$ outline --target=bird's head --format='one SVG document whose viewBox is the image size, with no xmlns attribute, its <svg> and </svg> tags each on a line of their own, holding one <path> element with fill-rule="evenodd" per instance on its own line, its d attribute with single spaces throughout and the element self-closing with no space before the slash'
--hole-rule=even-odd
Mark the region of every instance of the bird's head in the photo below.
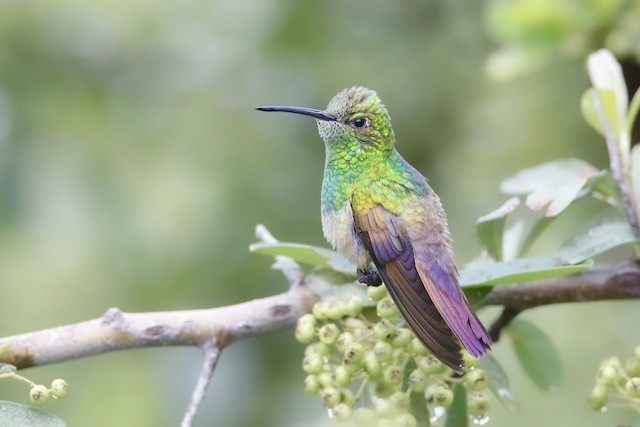
<svg viewBox="0 0 640 427">
<path fill-rule="evenodd" d="M 262 111 L 277 111 L 295 113 L 310 116 L 316 119 L 320 135 L 327 147 L 328 152 L 355 149 L 364 155 L 371 153 L 386 154 L 392 151 L 395 139 L 388 112 L 375 91 L 364 87 L 351 87 L 340 92 L 331 99 L 326 109 L 322 110 L 300 107 L 269 106 L 256 108 Z"/>
</svg>

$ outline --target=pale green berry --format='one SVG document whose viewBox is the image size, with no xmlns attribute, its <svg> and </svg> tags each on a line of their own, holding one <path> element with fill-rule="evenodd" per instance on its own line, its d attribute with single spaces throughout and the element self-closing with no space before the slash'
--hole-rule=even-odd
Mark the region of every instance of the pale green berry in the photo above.
<svg viewBox="0 0 640 427">
<path fill-rule="evenodd" d="M 327 320 L 328 318 L 328 312 L 329 306 L 328 302 L 324 301 L 320 301 L 315 303 L 312 309 L 312 313 L 315 318 L 319 320 Z"/>
<path fill-rule="evenodd" d="M 344 360 L 350 362 L 357 361 L 361 360 L 364 353 L 364 349 L 363 345 L 358 342 L 354 341 L 348 345 L 344 354 Z"/>
<path fill-rule="evenodd" d="M 302 323 L 306 323 L 315 326 L 317 322 L 316 323 L 316 318 L 313 314 L 309 313 L 307 313 L 298 318 L 297 322 L 298 324 Z"/>
<path fill-rule="evenodd" d="M 349 345 L 350 344 L 354 341 L 354 335 L 350 332 L 342 332 L 337 338 L 335 343 L 336 347 L 340 352 L 344 353 Z"/>
<path fill-rule="evenodd" d="M 331 347 L 321 342 L 315 342 L 310 344 L 306 347 L 304 352 L 305 356 L 314 355 L 327 356 L 331 351 Z"/>
<path fill-rule="evenodd" d="M 392 359 L 393 355 L 393 348 L 391 344 L 385 341 L 378 341 L 375 345 L 373 351 L 375 355 L 380 362 L 386 362 Z"/>
<path fill-rule="evenodd" d="M 362 332 L 369 329 L 368 323 L 362 320 L 355 317 L 345 317 L 342 321 L 344 328 L 349 330 L 353 333 L 358 336 Z"/>
<path fill-rule="evenodd" d="M 345 302 L 340 300 L 330 301 L 328 306 L 327 313 L 327 317 L 331 320 L 338 320 L 346 316 L 346 306 Z"/>
<path fill-rule="evenodd" d="M 472 355 L 465 349 L 463 349 L 462 352 L 463 365 L 469 368 L 474 367 L 478 364 L 479 360 Z"/>
<path fill-rule="evenodd" d="M 602 409 L 606 405 L 607 399 L 607 387 L 602 384 L 596 384 L 592 389 L 588 397 L 588 402 L 590 407 L 594 410 L 598 411 Z"/>
<path fill-rule="evenodd" d="M 403 348 L 407 346 L 411 341 L 414 337 L 414 335 L 409 329 L 405 328 L 398 328 L 394 337 L 392 338 L 391 343 L 395 348 Z"/>
<path fill-rule="evenodd" d="M 433 400 L 434 405 L 443 407 L 447 407 L 451 405 L 453 401 L 454 396 L 452 391 L 447 387 L 442 385 L 436 387 L 433 391 L 431 396 Z"/>
<path fill-rule="evenodd" d="M 385 382 L 376 382 L 372 385 L 371 392 L 374 396 L 381 398 L 387 398 L 395 392 L 399 390 L 398 385 L 391 385 Z"/>
<path fill-rule="evenodd" d="M 383 319 L 374 326 L 374 333 L 379 339 L 384 340 L 389 340 L 394 337 L 396 332 L 396 328 L 391 321 L 387 320 L 388 319 Z"/>
<path fill-rule="evenodd" d="M 347 421 L 351 418 L 352 414 L 352 410 L 351 406 L 350 406 L 345 403 L 340 403 L 331 408 L 331 413 L 333 417 L 339 421 Z"/>
<path fill-rule="evenodd" d="M 340 392 L 337 388 L 333 387 L 327 387 L 321 390 L 320 395 L 322 401 L 325 407 L 331 408 L 340 403 L 340 399 L 341 397 Z"/>
<path fill-rule="evenodd" d="M 389 396 L 389 401 L 396 406 L 399 410 L 404 411 L 408 411 L 410 404 L 410 397 L 406 392 L 398 391 Z"/>
<path fill-rule="evenodd" d="M 417 421 L 415 417 L 411 414 L 407 412 L 407 413 L 400 414 L 399 416 L 393 419 L 393 424 L 394 426 L 403 427 L 416 427 L 417 425 Z"/>
<path fill-rule="evenodd" d="M 391 365 L 384 369 L 383 378 L 385 382 L 391 385 L 396 385 L 401 383 L 403 378 L 403 370 L 399 366 L 395 365 Z"/>
<path fill-rule="evenodd" d="M 615 356 L 611 356 L 603 361 L 600 365 L 601 368 L 609 366 L 613 368 L 614 369 L 616 373 L 621 368 L 621 364 L 619 358 Z"/>
<path fill-rule="evenodd" d="M 633 398 L 639 398 L 640 396 L 640 377 L 631 377 L 625 384 L 625 390 L 628 395 Z"/>
<path fill-rule="evenodd" d="M 393 352 L 392 358 L 396 360 L 399 364 L 406 362 L 410 357 L 409 353 L 407 352 L 406 348 L 395 348 Z"/>
<path fill-rule="evenodd" d="M 640 360 L 639 360 L 634 357 L 632 358 L 628 358 L 625 362 L 625 370 L 628 376 L 640 376 Z"/>
<path fill-rule="evenodd" d="M 640 345 L 639 345 L 635 347 L 634 351 L 634 355 L 636 359 L 640 361 Z"/>
<path fill-rule="evenodd" d="M 376 425 L 376 422 L 379 418 L 374 410 L 366 407 L 361 407 L 353 411 L 352 417 L 356 426 L 371 426 Z"/>
<path fill-rule="evenodd" d="M 334 376 L 329 372 L 325 371 L 320 373 L 317 377 L 321 388 L 329 387 L 334 385 Z"/>
<path fill-rule="evenodd" d="M 445 367 L 435 356 L 431 355 L 421 356 L 415 358 L 416 365 L 420 369 L 427 375 L 437 373 L 444 372 Z"/>
<path fill-rule="evenodd" d="M 398 410 L 395 405 L 391 403 L 388 399 L 378 398 L 375 402 L 375 410 L 378 416 L 379 417 L 388 418 L 397 415 Z"/>
<path fill-rule="evenodd" d="M 333 345 L 336 341 L 339 335 L 340 335 L 340 331 L 338 327 L 333 323 L 329 323 L 324 325 L 319 329 L 318 334 L 319 340 L 323 343 L 329 345 Z"/>
<path fill-rule="evenodd" d="M 357 373 L 362 369 L 363 365 L 363 360 L 359 360 L 351 361 L 343 360 L 343 363 L 339 366 L 343 366 L 349 373 L 353 375 Z"/>
<path fill-rule="evenodd" d="M 387 296 L 378 302 L 376 306 L 377 313 L 380 318 L 385 319 L 390 319 L 399 316 L 400 312 L 395 303 L 391 298 L 392 297 Z"/>
<path fill-rule="evenodd" d="M 363 300 L 359 297 L 355 296 L 348 299 L 346 303 L 345 310 L 348 316 L 354 317 L 358 315 L 362 311 L 363 307 Z"/>
<path fill-rule="evenodd" d="M 69 392 L 69 387 L 67 383 L 64 379 L 54 379 L 51 384 L 50 391 L 54 396 L 58 398 L 62 398 L 67 396 Z"/>
<path fill-rule="evenodd" d="M 345 365 L 340 365 L 336 367 L 334 373 L 336 385 L 337 384 L 341 386 L 345 386 L 350 383 L 352 378 L 352 374 L 349 370 Z"/>
<path fill-rule="evenodd" d="M 616 379 L 617 375 L 617 371 L 611 364 L 606 364 L 599 369 L 596 378 L 596 383 L 606 385 L 612 384 Z"/>
<path fill-rule="evenodd" d="M 470 416 L 479 417 L 484 417 L 488 412 L 490 408 L 490 402 L 488 396 L 483 392 L 474 392 L 469 394 L 467 403 Z"/>
<path fill-rule="evenodd" d="M 410 343 L 409 344 L 409 353 L 415 356 L 427 355 L 428 354 L 428 350 L 420 340 L 414 336 Z"/>
<path fill-rule="evenodd" d="M 303 344 L 307 344 L 311 342 L 315 337 L 315 326 L 308 322 L 298 322 L 295 329 L 295 337 L 297 341 Z"/>
<path fill-rule="evenodd" d="M 364 355 L 362 365 L 364 369 L 369 375 L 369 376 L 374 378 L 379 376 L 382 371 L 381 365 L 379 360 L 375 353 L 371 351 L 367 351 Z"/>
<path fill-rule="evenodd" d="M 482 369 L 476 368 L 465 374 L 466 381 L 468 386 L 470 390 L 475 391 L 480 391 L 486 388 L 488 380 L 485 373 Z"/>
<path fill-rule="evenodd" d="M 315 347 L 317 351 L 317 353 L 323 356 L 326 356 L 332 353 L 332 346 L 322 342 L 315 342 Z"/>
<path fill-rule="evenodd" d="M 32 403 L 41 404 L 48 400 L 50 394 L 49 390 L 46 386 L 42 385 L 36 385 L 31 388 L 30 393 L 30 399 Z"/>
<path fill-rule="evenodd" d="M 303 388 L 306 393 L 313 394 L 317 393 L 320 389 L 320 384 L 316 375 L 308 375 L 305 379 L 304 381 Z"/>
<path fill-rule="evenodd" d="M 417 392 L 421 392 L 425 390 L 428 383 L 428 377 L 423 371 L 419 369 L 414 369 L 409 375 L 408 380 L 408 384 L 412 391 Z"/>
<path fill-rule="evenodd" d="M 388 295 L 388 292 L 386 287 L 381 285 L 382 286 L 368 286 L 367 289 L 367 295 L 372 299 L 375 301 L 379 301 Z"/>
<path fill-rule="evenodd" d="M 351 407 L 355 404 L 356 398 L 355 400 L 355 396 L 351 390 L 347 388 L 343 388 L 340 390 L 341 396 L 341 402 L 345 403 Z"/>
<path fill-rule="evenodd" d="M 316 374 L 320 373 L 323 367 L 324 363 L 323 357 L 319 354 L 311 354 L 313 355 L 308 355 L 303 358 L 302 367 L 304 371 L 308 374 Z"/>
</svg>

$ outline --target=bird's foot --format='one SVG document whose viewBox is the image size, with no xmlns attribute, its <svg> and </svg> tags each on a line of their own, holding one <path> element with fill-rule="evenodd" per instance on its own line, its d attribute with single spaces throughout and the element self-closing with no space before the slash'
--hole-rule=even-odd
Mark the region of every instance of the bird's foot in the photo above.
<svg viewBox="0 0 640 427">
<path fill-rule="evenodd" d="M 367 285 L 368 286 L 372 286 L 377 287 L 382 285 L 382 280 L 378 273 L 375 269 L 371 267 L 365 268 L 357 268 L 357 277 L 359 282 Z"/>
</svg>

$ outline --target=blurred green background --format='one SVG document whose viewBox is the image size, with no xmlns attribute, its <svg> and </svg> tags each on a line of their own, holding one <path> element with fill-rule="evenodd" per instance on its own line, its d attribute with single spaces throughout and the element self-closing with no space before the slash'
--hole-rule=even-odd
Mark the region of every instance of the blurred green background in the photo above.
<svg viewBox="0 0 640 427">
<path fill-rule="evenodd" d="M 0 337 L 98 317 L 111 306 L 135 312 L 213 307 L 284 292 L 288 284 L 266 258 L 248 253 L 256 223 L 265 223 L 278 239 L 323 245 L 318 200 L 325 152 L 312 119 L 257 113 L 253 107 L 266 104 L 287 104 L 322 108 L 337 91 L 356 84 L 375 88 L 391 112 L 401 153 L 430 179 L 448 211 L 459 264 L 469 262 L 480 250 L 473 236 L 474 221 L 507 198 L 497 192 L 499 181 L 521 169 L 561 157 L 575 156 L 606 168 L 605 144 L 584 124 L 579 111 L 580 94 L 588 85 L 583 59 L 590 50 L 606 45 L 635 65 L 638 43 L 622 24 L 621 1 L 559 2 L 560 18 L 537 4 L 550 6 L 550 1 L 476 2 L 457 0 L 387 2 L 265 0 L 155 1 L 0 0 L 0 314 Z M 585 403 L 599 360 L 610 354 L 628 355 L 640 340 L 637 303 L 601 303 L 540 308 L 523 315 L 545 329 L 559 348 L 568 371 L 562 386 L 548 393 L 537 390 L 523 375 L 507 341 L 496 344 L 494 354 L 508 370 L 521 411 L 513 415 L 494 400 L 490 426 L 604 425 L 629 422 L 633 415 L 613 408 L 605 414 L 593 414 Z M 28 377 L 44 384 L 63 376 L 73 388 L 70 397 L 44 405 L 72 426 L 178 426 L 202 362 L 197 349 L 166 348 L 121 352 L 25 371 Z M 235 344 L 224 351 L 196 425 L 239 426 L 305 426 L 324 423 L 327 417 L 317 397 L 302 394 L 301 347 L 288 331 Z M 560 221 L 536 251 L 546 254 L 580 226 L 575 220 Z M 0 381 L 0 400 L 28 401 L 26 387 L 13 381 Z M 498 313 L 488 309 L 480 314 L 486 322 Z M 628 9 L 640 10 L 637 0 Z"/>
</svg>

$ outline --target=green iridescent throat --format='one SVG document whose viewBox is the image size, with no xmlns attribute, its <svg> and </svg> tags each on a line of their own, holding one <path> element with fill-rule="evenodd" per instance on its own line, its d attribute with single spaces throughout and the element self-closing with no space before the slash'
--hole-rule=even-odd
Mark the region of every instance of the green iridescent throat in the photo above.
<svg viewBox="0 0 640 427">
<path fill-rule="evenodd" d="M 370 208 L 376 204 L 380 204 L 392 212 L 399 214 L 404 204 L 410 201 L 412 194 L 424 192 L 427 187 L 420 174 L 403 159 L 396 150 L 392 149 L 391 153 L 383 158 L 372 158 L 362 152 L 352 151 L 347 153 L 343 151 L 333 150 L 327 156 L 323 183 L 322 204 L 324 209 L 340 210 L 345 204 L 350 202 L 354 210 L 358 211 Z"/>
</svg>

